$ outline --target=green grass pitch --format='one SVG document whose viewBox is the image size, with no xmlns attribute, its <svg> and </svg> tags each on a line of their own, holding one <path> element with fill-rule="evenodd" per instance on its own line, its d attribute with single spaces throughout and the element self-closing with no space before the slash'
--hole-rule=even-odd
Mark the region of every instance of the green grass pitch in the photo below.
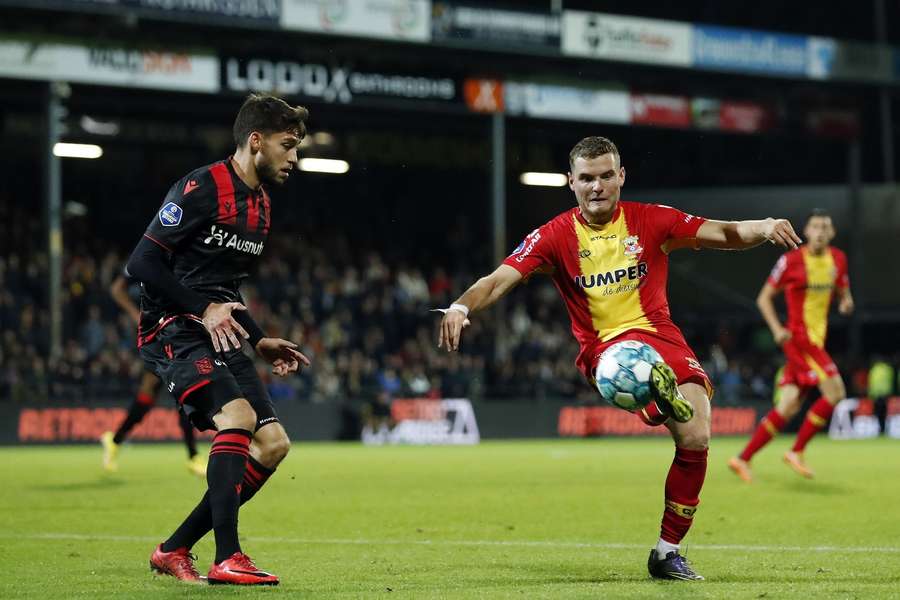
<svg viewBox="0 0 900 600">
<path fill-rule="evenodd" d="M 658 535 L 663 483 L 672 455 L 672 442 L 661 439 L 617 439 L 487 442 L 475 447 L 363 447 L 356 444 L 296 444 L 276 476 L 241 513 L 242 546 L 262 566 L 283 578 L 279 588 L 245 589 L 185 585 L 150 573 L 147 560 L 154 545 L 166 536 L 201 496 L 206 483 L 186 473 L 183 449 L 177 445 L 130 445 L 121 452 L 119 474 L 100 473 L 100 446 L 0 448 L 3 478 L 0 487 L 0 598 L 209 598 L 216 597 L 353 598 L 817 598 L 900 598 L 900 442 L 890 440 L 834 442 L 819 435 L 807 453 L 818 479 L 803 481 L 779 462 L 791 438 L 783 436 L 762 452 L 753 463 L 758 480 L 748 487 L 726 469 L 725 460 L 738 450 L 744 439 L 714 439 L 701 506 L 685 545 L 687 556 L 708 581 L 693 583 L 648 580 L 645 560 Z M 208 568 L 214 549 L 210 535 L 195 547 L 201 574 Z"/>
</svg>

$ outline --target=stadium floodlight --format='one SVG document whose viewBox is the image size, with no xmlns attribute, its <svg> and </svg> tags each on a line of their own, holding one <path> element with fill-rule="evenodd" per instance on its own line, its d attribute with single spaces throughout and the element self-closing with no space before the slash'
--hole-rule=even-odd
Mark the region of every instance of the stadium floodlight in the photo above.
<svg viewBox="0 0 900 600">
<path fill-rule="evenodd" d="M 99 145 L 89 144 L 65 143 L 59 142 L 54 145 L 53 152 L 55 156 L 65 158 L 72 158 L 95 159 L 103 156 L 103 150 Z"/>
<path fill-rule="evenodd" d="M 566 175 L 561 173 L 537 172 L 525 172 L 520 175 L 520 182 L 524 185 L 533 186 L 562 187 L 568 184 L 568 179 Z"/>
<path fill-rule="evenodd" d="M 329 132 L 323 131 L 319 131 L 312 135 L 312 138 L 316 145 L 325 146 L 332 146 L 335 142 L 335 136 Z"/>
<path fill-rule="evenodd" d="M 299 167 L 302 171 L 323 173 L 342 174 L 349 172 L 349 163 L 343 160 L 315 158 L 304 158 L 299 160 Z"/>
</svg>

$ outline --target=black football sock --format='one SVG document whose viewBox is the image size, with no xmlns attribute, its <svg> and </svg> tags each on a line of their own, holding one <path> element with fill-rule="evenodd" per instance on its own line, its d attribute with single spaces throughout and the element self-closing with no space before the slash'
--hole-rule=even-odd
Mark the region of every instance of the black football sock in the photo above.
<svg viewBox="0 0 900 600">
<path fill-rule="evenodd" d="M 171 552 L 180 548 L 190 548 L 211 529 L 212 518 L 209 503 L 209 491 L 207 491 L 200 502 L 193 510 L 185 520 L 163 544 L 162 552 Z"/>
<path fill-rule="evenodd" d="M 136 400 L 132 403 L 125 419 L 116 432 L 113 439 L 114 443 L 118 444 L 122 444 L 130 432 L 144 417 L 153 408 L 153 399 L 149 396 L 143 393 L 139 393 Z"/>
<path fill-rule="evenodd" d="M 190 548 L 212 529 L 212 515 L 208 500 L 208 491 L 201 501 L 188 517 L 163 546 L 163 552 L 169 552 L 182 547 Z M 275 471 L 264 466 L 252 457 L 248 457 L 241 489 L 240 501 L 241 505 L 249 501 L 267 481 Z"/>
<path fill-rule="evenodd" d="M 183 438 L 188 452 L 189 458 L 192 459 L 198 454 L 196 446 L 196 440 L 193 426 L 188 417 L 183 412 L 179 411 L 179 423 L 183 434 Z"/>
<path fill-rule="evenodd" d="M 229 429 L 219 431 L 213 441 L 207 468 L 208 502 L 211 512 L 216 545 L 216 564 L 241 550 L 238 538 L 238 517 L 241 489 L 252 436 L 251 432 L 243 429 Z"/>
</svg>

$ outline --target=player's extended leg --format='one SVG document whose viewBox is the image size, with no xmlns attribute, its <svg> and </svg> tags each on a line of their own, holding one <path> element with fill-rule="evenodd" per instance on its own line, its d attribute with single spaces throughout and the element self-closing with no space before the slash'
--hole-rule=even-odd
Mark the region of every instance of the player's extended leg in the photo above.
<svg viewBox="0 0 900 600">
<path fill-rule="evenodd" d="M 672 367 L 664 362 L 657 362 L 653 367 L 650 374 L 650 382 L 655 400 L 637 412 L 638 417 L 646 424 L 652 426 L 658 426 L 667 422 L 670 418 L 682 423 L 689 421 L 693 416 L 693 407 L 689 401 L 685 399 L 677 383 L 677 377 Z"/>
<path fill-rule="evenodd" d="M 706 389 L 695 383 L 686 383 L 679 386 L 679 391 L 693 407 L 694 417 L 684 424 L 671 419 L 665 424 L 670 430 L 676 446 L 674 459 L 669 471 L 665 486 L 665 505 L 661 527 L 661 535 L 656 547 L 651 552 L 647 563 L 650 575 L 657 578 L 685 580 L 703 580 L 679 553 L 680 542 L 689 530 L 699 502 L 699 496 L 706 474 L 711 417 L 710 405 Z"/>
<path fill-rule="evenodd" d="M 800 475 L 809 478 L 813 477 L 814 473 L 806 464 L 803 458 L 803 453 L 807 444 L 816 433 L 823 428 L 830 417 L 836 404 L 845 398 L 846 394 L 845 386 L 839 374 L 820 381 L 819 389 L 823 395 L 811 406 L 799 431 L 793 449 L 784 455 L 784 462 Z"/>
<path fill-rule="evenodd" d="M 796 384 L 786 384 L 781 386 L 778 404 L 761 420 L 751 438 L 739 456 L 731 458 L 728 463 L 729 468 L 743 480 L 748 483 L 752 482 L 752 475 L 749 464 L 753 456 L 767 444 L 796 414 L 802 405 L 801 390 Z"/>
<path fill-rule="evenodd" d="M 157 376 L 149 372 L 144 372 L 141 381 L 138 392 L 135 399 L 132 403 L 126 416 L 115 433 L 108 431 L 103 433 L 100 440 L 103 447 L 103 468 L 110 472 L 118 470 L 117 457 L 119 448 L 133 428 L 144 418 L 149 411 L 153 408 L 159 387 L 160 380 Z"/>
</svg>

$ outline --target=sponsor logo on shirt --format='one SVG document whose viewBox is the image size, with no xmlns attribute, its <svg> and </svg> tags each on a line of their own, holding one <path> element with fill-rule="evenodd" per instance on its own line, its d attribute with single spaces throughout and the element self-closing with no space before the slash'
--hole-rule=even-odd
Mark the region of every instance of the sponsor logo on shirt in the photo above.
<svg viewBox="0 0 900 600">
<path fill-rule="evenodd" d="M 694 357 L 684 356 L 685 360 L 689 368 L 695 371 L 705 374 L 703 370 L 702 366 L 697 359 L 693 358 Z"/>
<path fill-rule="evenodd" d="M 646 276 L 648 272 L 648 266 L 646 262 L 641 262 L 636 265 L 632 265 L 626 268 L 621 268 L 601 273 L 596 273 L 585 275 L 575 276 L 574 281 L 577 286 L 586 289 L 598 286 L 616 284 L 623 280 L 628 280 L 630 281 L 639 280 Z"/>
<path fill-rule="evenodd" d="M 171 227 L 178 226 L 182 219 L 183 213 L 183 209 L 173 202 L 169 202 L 159 211 L 159 220 L 162 226 L 167 227 Z"/>
<path fill-rule="evenodd" d="M 262 252 L 264 247 L 264 242 L 252 242 L 241 238 L 236 234 L 230 233 L 212 224 L 210 235 L 204 239 L 204 243 L 208 245 L 215 245 L 219 247 L 231 248 L 236 250 L 259 256 Z"/>
<path fill-rule="evenodd" d="M 531 234 L 529 234 L 523 242 L 524 248 L 517 248 L 517 252 L 514 252 L 514 255 L 520 252 L 520 255 L 515 258 L 516 262 L 520 263 L 531 253 L 538 242 L 540 241 L 541 237 L 539 230 L 535 229 Z"/>
</svg>

